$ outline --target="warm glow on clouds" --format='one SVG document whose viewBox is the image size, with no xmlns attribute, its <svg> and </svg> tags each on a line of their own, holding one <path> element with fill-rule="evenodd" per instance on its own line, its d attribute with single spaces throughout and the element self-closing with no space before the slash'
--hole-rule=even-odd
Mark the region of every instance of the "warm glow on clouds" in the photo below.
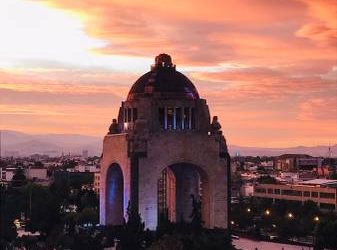
<svg viewBox="0 0 337 250">
<path fill-rule="evenodd" d="M 79 1 L 59 0 L 1 0 L 0 5 L 0 128 L 13 129 L 25 132 L 80 133 L 103 136 L 112 118 L 116 117 L 119 106 L 133 83 L 141 74 L 149 70 L 155 55 L 164 52 L 171 54 L 178 69 L 190 77 L 197 87 L 202 97 L 207 99 L 212 115 L 218 115 L 228 142 L 232 144 L 269 147 L 337 143 L 337 2 L 333 0 L 304 0 L 272 1 L 268 0 L 184 1 L 173 0 L 161 4 L 152 0 L 139 1 L 107 0 L 83 0 Z"/>
</svg>

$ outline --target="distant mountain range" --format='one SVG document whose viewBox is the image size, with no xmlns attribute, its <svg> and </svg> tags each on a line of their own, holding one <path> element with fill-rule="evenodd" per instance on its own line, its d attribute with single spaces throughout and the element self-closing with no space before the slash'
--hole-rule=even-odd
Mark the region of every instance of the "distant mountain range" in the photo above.
<svg viewBox="0 0 337 250">
<path fill-rule="evenodd" d="M 101 155 L 102 149 L 102 138 L 91 136 L 72 134 L 27 134 L 15 131 L 7 130 L 2 130 L 2 145 L 1 149 L 2 155 L 14 155 L 25 156 L 33 154 L 46 154 L 50 155 L 57 156 L 61 155 L 62 153 L 67 154 L 69 153 L 74 154 L 82 154 L 82 150 L 88 150 L 89 155 Z"/>
<path fill-rule="evenodd" d="M 229 145 L 229 151 L 231 156 L 237 155 L 238 154 L 242 156 L 278 156 L 284 154 L 305 154 L 313 156 L 317 156 L 328 157 L 329 155 L 329 146 L 322 145 L 316 146 L 307 147 L 305 146 L 300 146 L 285 148 L 270 148 L 250 147 L 231 145 Z M 330 146 L 331 154 L 334 157 L 336 157 L 337 151 L 337 144 Z"/>
<path fill-rule="evenodd" d="M 10 155 L 27 156 L 33 154 L 46 154 L 56 156 L 69 153 L 74 154 L 81 154 L 83 150 L 88 150 L 89 155 L 101 155 L 103 138 L 76 134 L 36 134 L 32 135 L 10 130 L 2 130 L 2 138 L 1 155 Z M 329 146 L 320 146 L 306 147 L 302 146 L 286 148 L 270 148 L 250 147 L 231 145 L 229 145 L 229 151 L 232 156 L 238 154 L 242 156 L 275 156 L 292 153 L 297 154 L 306 154 L 314 156 L 320 156 L 327 157 L 328 155 Z M 337 152 L 337 144 L 330 147 L 333 156 L 336 156 Z"/>
</svg>

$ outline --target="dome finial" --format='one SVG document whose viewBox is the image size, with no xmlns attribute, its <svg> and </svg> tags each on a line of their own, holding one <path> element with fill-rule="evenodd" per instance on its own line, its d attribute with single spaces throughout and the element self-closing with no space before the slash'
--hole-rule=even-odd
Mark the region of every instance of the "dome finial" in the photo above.
<svg viewBox="0 0 337 250">
<path fill-rule="evenodd" d="M 173 66 L 171 56 L 167 54 L 163 53 L 155 57 L 155 66 L 170 67 L 172 67 Z"/>
</svg>

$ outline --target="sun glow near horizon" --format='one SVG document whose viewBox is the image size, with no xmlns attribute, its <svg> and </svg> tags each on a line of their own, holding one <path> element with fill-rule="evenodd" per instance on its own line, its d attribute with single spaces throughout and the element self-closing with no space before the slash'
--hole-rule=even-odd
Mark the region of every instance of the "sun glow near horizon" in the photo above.
<svg viewBox="0 0 337 250">
<path fill-rule="evenodd" d="M 40 71 L 47 70 L 43 68 L 44 65 L 51 66 L 53 70 L 57 70 L 60 65 L 68 65 L 68 67 L 104 67 L 110 70 L 123 71 L 132 71 L 141 72 L 151 59 L 142 57 L 134 58 L 129 56 L 117 55 L 111 55 L 109 56 L 97 53 L 95 50 L 106 45 L 106 41 L 90 37 L 84 32 L 85 16 L 52 8 L 37 1 L 5 0 L 0 2 L 0 28 L 2 35 L 0 43 L 0 68 L 7 69 L 20 69 Z"/>
</svg>

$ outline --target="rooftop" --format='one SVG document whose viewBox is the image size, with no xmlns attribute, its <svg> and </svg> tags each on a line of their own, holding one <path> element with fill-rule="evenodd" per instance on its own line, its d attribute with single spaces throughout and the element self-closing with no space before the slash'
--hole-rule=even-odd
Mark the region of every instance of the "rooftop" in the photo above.
<svg viewBox="0 0 337 250">
<path fill-rule="evenodd" d="M 299 184 L 306 185 L 328 185 L 337 184 L 337 180 L 327 179 L 312 179 L 314 180 L 302 181 L 304 182 L 299 182 Z"/>
</svg>

